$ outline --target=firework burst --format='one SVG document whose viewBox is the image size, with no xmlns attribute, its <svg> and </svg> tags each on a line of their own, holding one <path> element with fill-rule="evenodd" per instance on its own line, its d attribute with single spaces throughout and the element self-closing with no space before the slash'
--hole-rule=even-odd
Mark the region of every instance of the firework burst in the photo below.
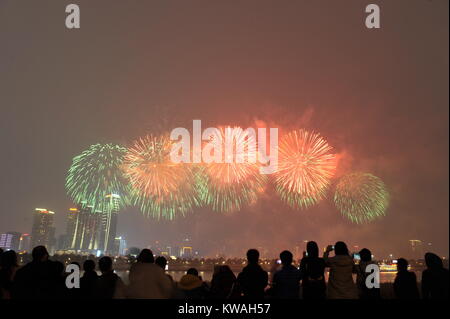
<svg viewBox="0 0 450 319">
<path fill-rule="evenodd" d="M 96 144 L 91 146 L 79 155 L 73 158 L 72 164 L 68 172 L 65 185 L 68 194 L 75 204 L 91 207 L 94 212 L 98 210 L 104 211 L 110 208 L 108 206 L 110 202 L 107 198 L 113 194 L 120 196 L 119 206 L 121 207 L 128 203 L 129 193 L 129 186 L 124 177 L 121 168 L 123 164 L 124 156 L 127 150 L 121 146 L 113 144 Z"/>
<path fill-rule="evenodd" d="M 358 223 L 368 222 L 374 219 L 385 215 L 389 202 L 389 194 L 384 183 L 380 178 L 368 173 L 361 173 L 357 172 L 346 175 L 341 178 L 337 184 L 334 197 L 334 202 L 341 213 L 353 222 Z"/>
<path fill-rule="evenodd" d="M 317 203 L 319 201 L 324 198 L 327 190 L 335 173 L 337 163 L 336 156 L 331 153 L 332 148 L 319 134 L 309 132 L 305 130 L 297 130 L 289 133 L 282 138 L 279 144 L 279 160 L 277 173 L 274 173 L 276 189 L 281 198 L 289 205 L 294 208 L 306 208 Z"/>
<path fill-rule="evenodd" d="M 264 176 L 260 174 L 257 162 L 258 155 L 256 145 L 256 140 L 254 135 L 248 133 L 239 127 L 218 128 L 210 137 L 209 145 L 216 150 L 221 150 L 222 157 L 213 162 L 202 165 L 198 170 L 196 176 L 196 185 L 200 200 L 204 204 L 210 206 L 214 211 L 229 212 L 239 210 L 244 206 L 256 202 L 259 193 L 264 191 L 265 184 L 266 180 Z"/>
<path fill-rule="evenodd" d="M 170 158 L 173 143 L 166 135 L 158 137 L 148 136 L 136 140 L 129 149 L 125 157 L 124 168 L 125 174 L 129 179 L 132 189 L 132 203 L 139 206 L 143 213 L 158 218 L 175 219 L 179 214 L 183 215 L 190 210 L 196 202 L 194 180 L 194 176 L 191 169 L 187 164 L 181 163 L 173 163 Z"/>
</svg>

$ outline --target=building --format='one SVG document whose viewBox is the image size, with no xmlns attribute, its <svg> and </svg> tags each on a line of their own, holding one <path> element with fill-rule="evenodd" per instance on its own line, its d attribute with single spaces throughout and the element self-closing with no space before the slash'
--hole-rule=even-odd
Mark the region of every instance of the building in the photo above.
<svg viewBox="0 0 450 319">
<path fill-rule="evenodd" d="M 112 255 L 117 256 L 124 256 L 127 248 L 126 241 L 123 237 L 119 236 L 121 237 L 116 237 L 114 243 L 114 248 L 112 254 Z"/>
<path fill-rule="evenodd" d="M 90 251 L 99 250 L 99 219 L 102 212 L 100 211 L 92 211 L 92 206 L 83 205 L 79 209 L 76 214 L 69 214 L 68 219 L 68 224 L 66 228 L 70 230 L 68 237 L 68 245 L 67 249 L 79 251 Z"/>
<path fill-rule="evenodd" d="M 20 238 L 19 249 L 17 250 L 21 251 L 24 251 L 29 252 L 32 250 L 31 241 L 31 235 L 27 233 L 23 234 L 22 234 Z"/>
<path fill-rule="evenodd" d="M 412 254 L 411 258 L 416 260 L 420 259 L 424 259 L 424 257 L 423 244 L 421 240 L 413 239 L 411 240 L 409 240 Z"/>
<path fill-rule="evenodd" d="M 68 235 L 66 234 L 60 234 L 58 237 L 56 244 L 56 250 L 66 250 L 68 246 Z"/>
<path fill-rule="evenodd" d="M 48 251 L 50 255 L 53 255 L 56 249 L 57 244 L 56 235 L 56 228 L 54 227 L 49 227 L 49 238 Z"/>
<path fill-rule="evenodd" d="M 20 243 L 21 233 L 17 232 L 6 232 L 8 233 L 1 234 L 0 237 L 0 248 L 18 251 Z"/>
<path fill-rule="evenodd" d="M 36 208 L 34 212 L 31 238 L 31 249 L 35 247 L 40 245 L 45 246 L 49 249 L 54 242 L 54 212 L 48 210 L 44 208 Z"/>
<path fill-rule="evenodd" d="M 102 212 L 99 217 L 100 217 L 99 223 L 100 231 L 99 245 L 101 250 L 107 254 L 114 254 L 115 240 L 116 236 L 117 228 L 118 215 L 120 207 L 120 196 L 116 194 L 110 194 L 106 196 L 107 203 L 106 207 L 108 207 L 107 211 Z"/>
<path fill-rule="evenodd" d="M 69 208 L 66 225 L 66 233 L 65 242 L 61 242 L 60 245 L 60 249 L 63 250 L 70 249 L 74 247 L 74 243 L 73 240 L 74 240 L 77 229 L 77 224 L 80 212 L 80 210 L 76 207 L 71 207 L 73 208 Z"/>
<path fill-rule="evenodd" d="M 188 259 L 193 257 L 193 248 L 190 246 L 183 246 L 181 252 L 181 257 L 184 258 Z"/>
<path fill-rule="evenodd" d="M 118 216 L 120 205 L 120 196 L 115 194 L 106 195 L 106 201 L 104 207 L 108 207 L 103 211 L 99 209 L 94 209 L 93 206 L 82 203 L 78 208 L 70 208 L 67 219 L 66 231 L 68 240 L 67 248 L 66 249 L 97 254 L 108 254 L 115 255 L 117 252 L 117 246 L 115 242 L 116 238 Z"/>
</svg>

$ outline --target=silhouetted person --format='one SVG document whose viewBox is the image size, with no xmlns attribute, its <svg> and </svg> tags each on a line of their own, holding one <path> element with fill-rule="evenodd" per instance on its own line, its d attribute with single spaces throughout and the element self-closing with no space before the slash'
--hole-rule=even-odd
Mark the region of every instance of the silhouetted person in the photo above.
<svg viewBox="0 0 450 319">
<path fill-rule="evenodd" d="M 13 284 L 13 279 L 18 268 L 17 261 L 17 256 L 14 250 L 10 250 L 0 254 L 0 299 L 11 299 Z"/>
<path fill-rule="evenodd" d="M 180 280 L 178 287 L 183 293 L 185 299 L 204 299 L 208 297 L 209 291 L 208 287 L 206 285 L 198 274 L 198 270 L 194 268 L 190 268 L 184 276 Z"/>
<path fill-rule="evenodd" d="M 335 245 L 333 250 L 333 246 L 329 245 L 324 253 L 325 266 L 330 268 L 327 290 L 327 296 L 331 299 L 357 299 L 357 291 L 356 286 L 353 280 L 352 274 L 354 270 L 354 263 L 353 259 L 349 254 L 347 246 L 344 242 L 338 241 Z M 329 253 L 334 250 L 335 252 L 335 256 L 329 258 Z"/>
<path fill-rule="evenodd" d="M 84 272 L 82 277 L 80 279 L 80 286 L 81 294 L 82 298 L 87 299 L 93 298 L 92 297 L 94 288 L 98 279 L 98 275 L 95 270 L 96 265 L 94 261 L 92 260 L 86 260 L 83 264 L 83 268 Z"/>
<path fill-rule="evenodd" d="M 168 262 L 166 258 L 164 256 L 160 256 L 155 259 L 155 264 L 159 266 L 165 272 L 167 277 L 171 280 L 172 284 L 173 282 L 174 284 L 172 276 L 166 273 L 166 270 Z"/>
<path fill-rule="evenodd" d="M 218 266 L 213 276 L 211 282 L 211 290 L 210 288 L 211 297 L 219 299 L 233 298 L 237 296 L 231 296 L 231 292 L 234 284 L 236 280 L 236 277 L 228 265 Z"/>
<path fill-rule="evenodd" d="M 425 299 L 448 299 L 449 295 L 449 271 L 443 267 L 443 263 L 441 258 L 435 254 L 431 253 L 425 253 L 425 260 L 427 267 L 422 273 L 421 286 L 422 284 L 422 297 Z"/>
<path fill-rule="evenodd" d="M 274 296 L 277 298 L 288 299 L 294 299 L 299 298 L 299 294 L 301 275 L 300 271 L 296 267 L 292 265 L 293 260 L 293 256 L 291 252 L 286 250 L 280 253 L 280 258 L 282 266 L 281 270 L 277 271 L 274 275 L 272 284 Z"/>
<path fill-rule="evenodd" d="M 264 298 L 264 291 L 268 283 L 268 275 L 266 271 L 264 271 L 258 263 L 259 261 L 259 252 L 255 249 L 249 249 L 247 255 L 248 265 L 243 268 L 242 272 L 238 275 L 234 289 L 234 290 L 245 298 L 260 299 Z"/>
<path fill-rule="evenodd" d="M 64 264 L 59 261 L 49 261 L 49 291 L 52 299 L 66 299 L 73 296 L 74 294 L 78 294 L 79 289 L 70 289 L 70 293 L 65 283 L 66 274 L 64 270 Z"/>
<path fill-rule="evenodd" d="M 47 299 L 53 297 L 53 292 L 51 288 L 51 281 L 50 266 L 51 262 L 48 260 L 49 256 L 47 249 L 43 246 L 37 246 L 32 251 L 32 261 L 28 263 L 24 266 L 17 270 L 14 280 L 13 289 L 13 299 Z"/>
<path fill-rule="evenodd" d="M 152 251 L 148 249 L 143 249 L 137 258 L 137 262 L 131 266 L 129 274 L 129 285 L 127 291 L 127 297 L 141 299 L 166 299 L 171 297 L 173 292 L 173 286 L 171 280 L 166 275 L 164 270 L 159 266 L 154 263 L 154 257 Z"/>
<path fill-rule="evenodd" d="M 165 257 L 161 256 L 160 256 L 155 259 L 155 264 L 162 268 L 164 270 L 166 269 L 167 263 L 167 259 Z"/>
<path fill-rule="evenodd" d="M 99 268 L 102 274 L 97 280 L 94 287 L 93 292 L 93 297 L 96 299 L 111 299 L 115 297 L 122 297 L 123 287 L 123 283 L 119 276 L 114 273 L 112 265 L 112 260 L 109 256 L 105 256 L 100 258 L 98 262 Z"/>
<path fill-rule="evenodd" d="M 307 251 L 304 255 L 301 261 L 300 266 L 300 271 L 302 275 L 302 299 L 326 299 L 326 286 L 324 273 L 325 269 L 325 262 L 323 258 L 319 258 L 319 249 L 317 243 L 313 241 L 309 241 L 307 244 Z"/>
<path fill-rule="evenodd" d="M 416 277 L 415 273 L 408 271 L 408 263 L 406 259 L 400 258 L 397 262 L 397 269 L 398 271 L 393 285 L 395 294 L 398 299 L 419 299 L 419 294 Z"/>
<path fill-rule="evenodd" d="M 381 295 L 380 294 L 380 288 L 368 288 L 366 282 L 367 276 L 373 272 L 366 272 L 367 265 L 376 264 L 376 263 L 372 261 L 372 255 L 369 249 L 363 248 L 359 253 L 360 257 L 360 261 L 358 265 L 355 265 L 357 276 L 357 283 L 359 298 L 362 299 L 379 299 Z"/>
</svg>

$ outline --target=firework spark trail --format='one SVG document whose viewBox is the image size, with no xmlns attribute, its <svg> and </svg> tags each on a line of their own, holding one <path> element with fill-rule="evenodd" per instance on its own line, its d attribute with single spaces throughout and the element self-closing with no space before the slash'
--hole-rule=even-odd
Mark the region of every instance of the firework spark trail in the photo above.
<svg viewBox="0 0 450 319">
<path fill-rule="evenodd" d="M 371 174 L 358 172 L 345 175 L 337 182 L 334 198 L 335 205 L 342 214 L 353 222 L 358 223 L 368 222 L 385 215 L 389 202 L 389 194 L 382 180 Z"/>
<path fill-rule="evenodd" d="M 119 205 L 122 207 L 128 203 L 130 189 L 121 169 L 124 156 L 127 150 L 121 146 L 113 144 L 96 144 L 91 146 L 79 155 L 73 158 L 72 164 L 68 172 L 65 185 L 68 194 L 75 204 L 84 205 L 88 205 L 94 211 L 108 209 L 108 201 L 105 196 L 112 194 L 120 195 L 121 199 Z"/>
<path fill-rule="evenodd" d="M 143 213 L 158 218 L 175 219 L 179 214 L 183 215 L 192 209 L 196 202 L 193 170 L 189 165 L 182 163 L 173 163 L 170 159 L 170 154 L 173 142 L 166 135 L 158 137 L 148 136 L 136 140 L 129 149 L 125 157 L 124 165 L 125 175 L 129 178 L 132 189 L 132 203 L 139 206 Z"/>
<path fill-rule="evenodd" d="M 332 148 L 318 133 L 312 133 L 302 129 L 290 132 L 281 139 L 279 146 L 279 157 L 278 170 L 275 174 L 275 181 L 276 189 L 282 200 L 294 208 L 306 208 L 316 203 L 325 197 L 328 188 L 335 173 L 337 164 L 336 156 L 331 153 Z"/>
</svg>

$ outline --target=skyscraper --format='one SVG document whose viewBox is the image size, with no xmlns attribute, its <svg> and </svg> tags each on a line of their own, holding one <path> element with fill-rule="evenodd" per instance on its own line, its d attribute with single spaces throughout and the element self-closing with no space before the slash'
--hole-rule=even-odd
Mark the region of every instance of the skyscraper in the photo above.
<svg viewBox="0 0 450 319">
<path fill-rule="evenodd" d="M 117 229 L 117 223 L 118 215 L 120 204 L 120 196 L 116 194 L 110 194 L 106 196 L 106 199 L 109 203 L 105 206 L 109 207 L 108 211 L 102 212 L 100 219 L 100 246 L 105 253 L 114 254 L 115 252 L 115 241 Z"/>
<path fill-rule="evenodd" d="M 116 256 L 118 255 L 122 256 L 125 255 L 126 245 L 126 241 L 123 237 L 119 236 L 121 237 L 116 237 L 114 243 L 114 249 L 112 253 L 112 255 Z"/>
<path fill-rule="evenodd" d="M 77 208 L 70 208 L 67 221 L 67 226 L 66 230 L 69 243 L 67 249 L 94 253 L 94 251 L 109 254 L 113 254 L 117 253 L 115 242 L 117 226 L 117 221 L 120 204 L 120 195 L 111 194 L 106 196 L 105 200 L 108 204 L 103 206 L 109 208 L 104 211 L 98 209 L 94 211 L 92 206 L 83 203 Z"/>
<path fill-rule="evenodd" d="M 75 236 L 77 229 L 77 224 L 79 216 L 80 210 L 75 207 L 71 207 L 73 208 L 69 208 L 66 225 L 66 242 L 64 243 L 60 243 L 60 249 L 69 249 L 73 248 L 75 244 L 74 243 Z"/>
<path fill-rule="evenodd" d="M 85 251 L 100 250 L 99 243 L 99 220 L 102 212 L 98 210 L 96 211 L 92 211 L 92 206 L 86 205 L 82 205 L 77 213 L 76 212 L 76 217 L 70 216 L 75 219 L 75 224 L 72 231 L 71 242 L 68 248 L 74 250 Z M 67 224 L 71 224 L 74 220 L 69 219 Z M 66 227 L 71 230 L 72 225 Z"/>
<path fill-rule="evenodd" d="M 52 234 L 54 237 L 54 230 L 53 226 L 54 218 L 54 212 L 48 210 L 43 208 L 36 208 L 34 212 L 33 222 L 32 233 L 31 249 L 37 246 L 41 245 L 46 246 L 48 249 L 53 242 Z"/>
</svg>

